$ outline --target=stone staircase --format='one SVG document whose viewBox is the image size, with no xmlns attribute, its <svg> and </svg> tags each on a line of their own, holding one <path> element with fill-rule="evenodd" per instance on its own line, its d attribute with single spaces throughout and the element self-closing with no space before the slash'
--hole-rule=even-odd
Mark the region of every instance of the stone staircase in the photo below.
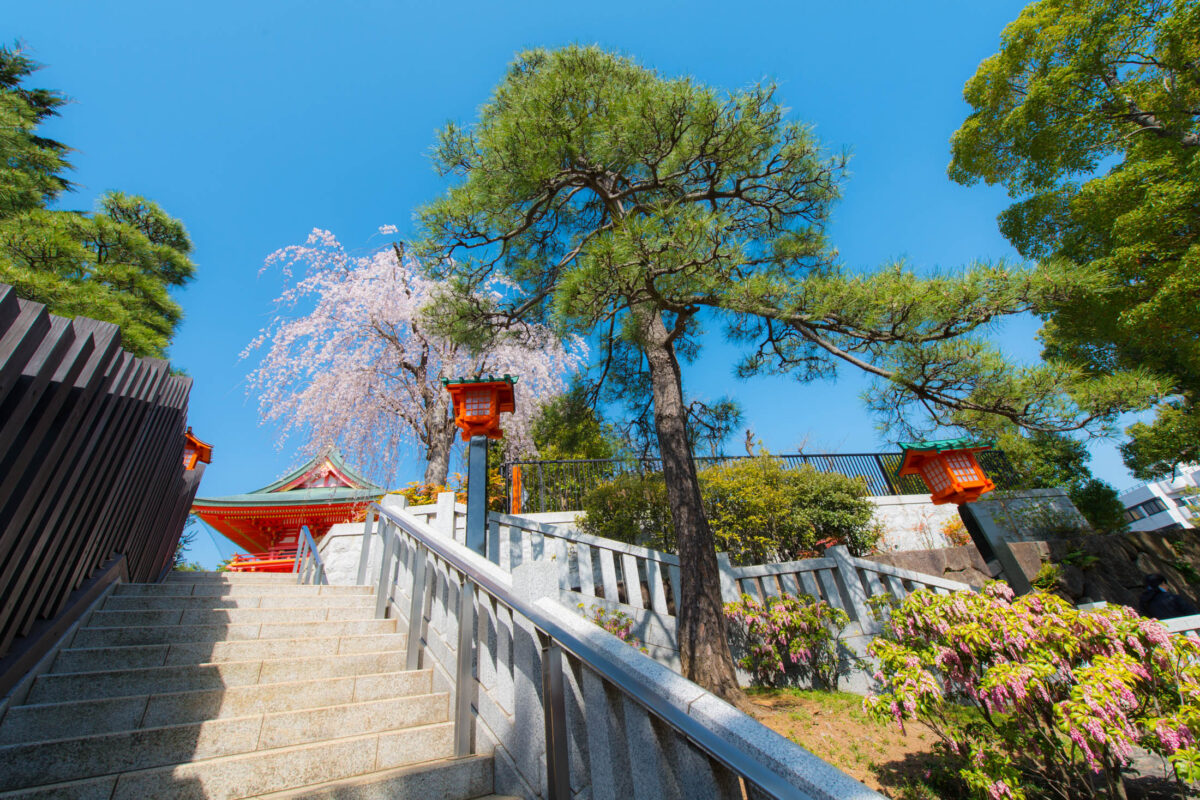
<svg viewBox="0 0 1200 800">
<path fill-rule="evenodd" d="M 297 586 L 293 575 L 209 573 L 174 573 L 162 585 L 119 584 L 63 648 L 48 671 L 38 676 L 21 703 L 10 708 L 0 723 L 0 799 L 143 800 L 147 798 L 297 798 L 461 800 L 492 796 L 492 757 L 453 758 L 448 694 L 433 692 L 431 671 L 405 671 L 404 635 L 396 632 L 394 620 L 374 620 L 371 588 Z"/>
</svg>

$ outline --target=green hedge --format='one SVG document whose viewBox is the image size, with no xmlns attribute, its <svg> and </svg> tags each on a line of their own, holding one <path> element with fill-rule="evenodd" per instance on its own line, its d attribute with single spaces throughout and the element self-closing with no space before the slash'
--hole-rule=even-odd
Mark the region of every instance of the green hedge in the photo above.
<svg viewBox="0 0 1200 800">
<path fill-rule="evenodd" d="M 702 470 L 699 474 L 704 505 L 719 550 L 728 552 L 734 564 L 764 563 L 812 557 L 829 544 L 846 544 L 857 556 L 871 552 L 882 531 L 873 520 L 874 506 L 866 497 L 866 485 L 861 479 L 817 471 L 808 465 L 794 470 L 776 458 L 762 457 L 729 462 Z M 627 474 L 595 488 L 585 496 L 581 528 L 585 533 L 674 552 L 675 538 L 662 474 L 641 475 Z"/>
</svg>

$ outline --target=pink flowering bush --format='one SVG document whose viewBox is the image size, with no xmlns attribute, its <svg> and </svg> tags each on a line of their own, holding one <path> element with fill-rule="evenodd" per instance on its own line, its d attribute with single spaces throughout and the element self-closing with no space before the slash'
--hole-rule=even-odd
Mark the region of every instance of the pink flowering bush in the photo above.
<svg viewBox="0 0 1200 800">
<path fill-rule="evenodd" d="M 865 698 L 865 708 L 877 718 L 892 720 L 903 729 L 906 720 L 920 719 L 940 738 L 940 749 L 955 766 L 973 796 L 991 799 L 1126 797 L 1121 771 L 1137 746 L 1162 755 L 1183 789 L 1200 778 L 1200 639 L 1169 635 L 1159 623 L 1118 605 L 1082 612 L 1055 595 L 1037 592 L 1015 599 L 1007 584 L 991 583 L 979 594 L 965 592 L 945 595 L 916 591 L 894 609 L 869 651 L 878 661 L 882 690 Z"/>
<path fill-rule="evenodd" d="M 741 600 L 725 604 L 725 615 L 732 624 L 735 644 L 740 644 L 745 653 L 739 660 L 739 664 L 754 675 L 759 684 L 773 686 L 785 683 L 797 674 L 809 679 L 813 688 L 836 689 L 840 671 L 837 638 L 850 620 L 845 612 L 807 595 L 770 597 L 765 604 L 743 593 Z"/>
</svg>

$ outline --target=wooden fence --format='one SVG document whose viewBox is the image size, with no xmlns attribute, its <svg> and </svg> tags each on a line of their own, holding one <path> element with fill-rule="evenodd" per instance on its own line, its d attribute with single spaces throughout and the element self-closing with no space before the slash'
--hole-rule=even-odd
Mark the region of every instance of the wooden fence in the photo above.
<svg viewBox="0 0 1200 800">
<path fill-rule="evenodd" d="M 48 314 L 42 305 L 17 299 L 13 288 L 0 283 L 0 659 L 41 620 L 53 619 L 62 613 L 73 593 L 103 565 L 122 555 L 130 581 L 156 581 L 170 564 L 203 470 L 182 468 L 190 378 L 171 375 L 167 361 L 135 357 L 121 349 L 117 326 L 84 318 L 66 319 Z"/>
</svg>

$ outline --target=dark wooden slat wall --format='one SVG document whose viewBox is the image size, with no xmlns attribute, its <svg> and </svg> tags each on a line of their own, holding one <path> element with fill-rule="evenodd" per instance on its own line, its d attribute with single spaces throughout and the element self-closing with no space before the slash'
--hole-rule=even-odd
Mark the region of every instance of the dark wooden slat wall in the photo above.
<svg viewBox="0 0 1200 800">
<path fill-rule="evenodd" d="M 182 463 L 190 378 L 171 375 L 166 361 L 136 358 L 120 349 L 120 333 L 114 325 L 83 318 L 69 320 L 48 314 L 42 305 L 20 300 L 9 286 L 0 283 L 0 658 L 40 619 L 55 618 L 71 593 L 113 556 L 125 554 L 131 581 L 157 581 L 170 562 L 204 470 L 184 471 Z"/>
</svg>

